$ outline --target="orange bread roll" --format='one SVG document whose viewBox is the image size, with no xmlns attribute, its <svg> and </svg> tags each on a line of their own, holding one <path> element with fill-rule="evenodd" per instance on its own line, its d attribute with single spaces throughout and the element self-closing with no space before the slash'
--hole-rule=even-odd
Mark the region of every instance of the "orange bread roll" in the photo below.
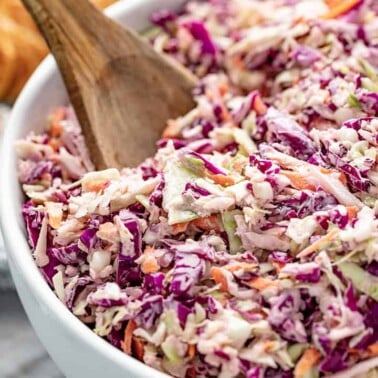
<svg viewBox="0 0 378 378">
<path fill-rule="evenodd" d="M 6 101 L 10 103 L 14 101 L 35 68 L 48 53 L 48 49 L 44 41 L 32 19 L 19 0 L 0 0 L 0 101 Z M 115 0 L 92 0 L 99 8 L 104 8 L 115 2 Z"/>
</svg>

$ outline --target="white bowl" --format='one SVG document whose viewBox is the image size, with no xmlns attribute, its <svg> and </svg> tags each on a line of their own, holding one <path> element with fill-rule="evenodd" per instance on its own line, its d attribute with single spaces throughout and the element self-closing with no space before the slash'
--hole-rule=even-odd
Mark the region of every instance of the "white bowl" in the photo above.
<svg viewBox="0 0 378 378">
<path fill-rule="evenodd" d="M 29 318 L 40 339 L 57 365 L 67 377 L 115 378 L 124 377 L 146 377 L 150 376 L 156 378 L 167 376 L 124 354 L 96 335 L 79 320 L 61 303 L 47 284 L 34 263 L 26 238 L 24 225 L 21 215 L 21 208 L 24 200 L 17 177 L 17 158 L 14 147 L 15 141 L 25 136 L 32 131 L 39 132 L 43 130 L 48 113 L 58 106 L 69 103 L 65 89 L 53 58 L 49 56 L 39 67 L 30 79 L 15 105 L 4 136 L 2 154 L 0 161 L 0 206 L 1 224 L 12 275 L 19 295 Z M 160 8 L 176 9 L 183 5 L 184 0 L 125 0 L 114 5 L 107 10 L 108 15 L 123 24 L 141 31 L 147 27 L 149 15 Z"/>
</svg>

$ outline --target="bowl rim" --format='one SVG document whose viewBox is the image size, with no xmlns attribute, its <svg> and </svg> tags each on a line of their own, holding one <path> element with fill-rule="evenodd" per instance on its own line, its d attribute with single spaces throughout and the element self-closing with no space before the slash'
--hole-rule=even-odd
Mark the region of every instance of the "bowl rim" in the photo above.
<svg viewBox="0 0 378 378">
<path fill-rule="evenodd" d="M 165 374 L 125 354 L 97 335 L 91 330 L 72 313 L 67 308 L 58 298 L 47 283 L 37 267 L 32 257 L 31 250 L 27 242 L 24 225 L 20 223 L 20 214 L 16 213 L 22 210 L 18 208 L 19 187 L 13 187 L 17 179 L 16 163 L 17 159 L 14 149 L 14 142 L 21 137 L 22 128 L 24 115 L 41 92 L 43 86 L 49 79 L 59 74 L 53 57 L 49 55 L 42 61 L 25 86 L 14 106 L 9 120 L 4 132 L 0 155 L 1 168 L 0 174 L 0 222 L 8 257 L 12 266 L 21 275 L 36 299 L 66 330 L 79 335 L 82 342 L 94 349 L 105 357 L 112 360 L 119 366 L 140 376 L 150 375 L 157 378 L 169 377 Z M 126 0 L 114 4 L 106 10 L 106 14 L 116 20 L 130 12 L 139 10 L 146 6 L 161 2 L 157 0 Z M 163 7 L 173 9 L 178 2 L 177 0 L 167 0 Z"/>
</svg>

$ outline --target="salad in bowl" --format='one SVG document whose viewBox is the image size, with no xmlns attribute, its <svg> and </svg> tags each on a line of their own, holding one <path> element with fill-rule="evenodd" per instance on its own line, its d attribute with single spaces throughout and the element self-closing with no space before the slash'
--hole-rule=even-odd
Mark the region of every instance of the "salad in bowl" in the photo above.
<svg viewBox="0 0 378 378">
<path fill-rule="evenodd" d="M 197 106 L 185 116 L 168 121 L 154 155 L 137 167 L 96 171 L 90 159 L 75 114 L 69 106 L 58 107 L 49 115 L 45 131 L 30 134 L 17 142 L 18 176 L 26 197 L 22 213 L 35 263 L 61 302 L 90 329 L 118 349 L 156 369 L 176 377 L 307 377 L 375 377 L 378 369 L 378 171 L 377 167 L 378 123 L 378 8 L 375 1 L 297 0 L 214 0 L 206 2 L 191 1 L 178 13 L 162 9 L 151 14 L 151 20 L 158 28 L 148 36 L 155 49 L 176 59 L 201 78 L 192 94 Z"/>
</svg>

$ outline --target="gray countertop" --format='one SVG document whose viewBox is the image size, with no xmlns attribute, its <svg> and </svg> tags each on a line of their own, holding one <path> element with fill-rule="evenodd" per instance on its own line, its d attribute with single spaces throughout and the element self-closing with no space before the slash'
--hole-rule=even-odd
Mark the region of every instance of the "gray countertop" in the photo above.
<svg viewBox="0 0 378 378">
<path fill-rule="evenodd" d="M 1 230 L 0 231 L 0 290 L 6 288 L 13 286 L 7 266 L 5 252 L 2 239 Z M 0 143 L 1 145 L 2 134 L 4 126 L 8 117 L 9 109 L 6 105 L 0 103 Z"/>
<path fill-rule="evenodd" d="M 0 378 L 58 378 L 63 377 L 54 363 L 50 358 L 44 348 L 39 341 L 30 324 L 19 300 L 16 292 L 12 289 L 13 285 L 7 266 L 4 248 L 2 238 L 0 232 Z M 0 104 L 0 140 L 1 142 L 2 127 L 7 116 L 8 110 L 4 105 Z"/>
<path fill-rule="evenodd" d="M 30 324 L 15 291 L 11 290 L 0 291 L 0 378 L 64 378 L 54 363 L 50 358 L 44 348 L 39 341 Z"/>
</svg>

